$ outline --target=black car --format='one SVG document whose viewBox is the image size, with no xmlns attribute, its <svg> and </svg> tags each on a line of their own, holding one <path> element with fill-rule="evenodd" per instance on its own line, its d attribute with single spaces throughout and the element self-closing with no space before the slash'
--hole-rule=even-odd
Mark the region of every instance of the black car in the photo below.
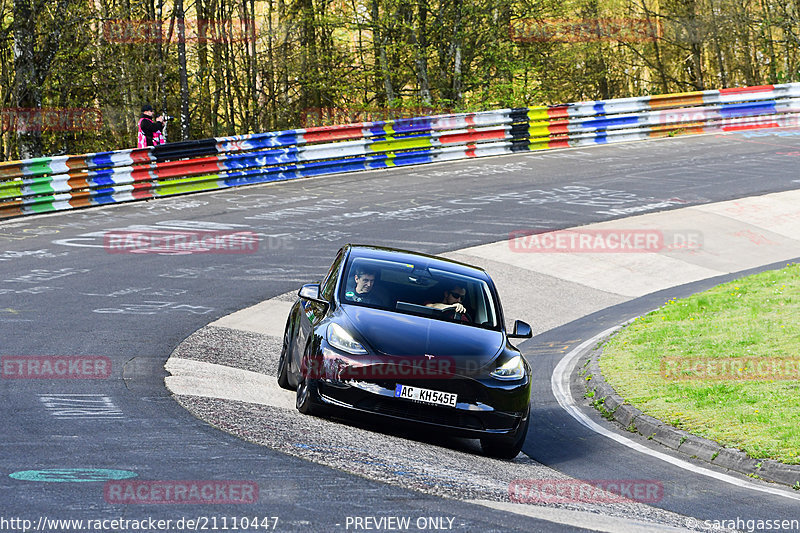
<svg viewBox="0 0 800 533">
<path fill-rule="evenodd" d="M 341 413 L 358 412 L 441 429 L 453 435 L 480 439 L 484 454 L 511 459 L 519 453 L 527 433 L 530 411 L 531 368 L 508 338 L 531 338 L 531 326 L 516 320 L 513 333 L 506 332 L 502 310 L 495 285 L 483 269 L 428 255 L 381 247 L 346 245 L 340 250 L 322 283 L 303 285 L 288 317 L 278 371 L 279 386 L 297 391 L 296 407 L 304 414 L 321 415 L 335 410 Z"/>
</svg>

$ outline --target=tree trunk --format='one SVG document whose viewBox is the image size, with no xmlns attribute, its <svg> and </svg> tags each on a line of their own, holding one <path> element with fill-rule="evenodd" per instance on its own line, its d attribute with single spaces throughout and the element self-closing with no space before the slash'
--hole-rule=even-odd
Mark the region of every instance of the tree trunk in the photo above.
<svg viewBox="0 0 800 533">
<path fill-rule="evenodd" d="M 290 93 L 289 74 L 289 22 L 286 15 L 286 11 L 285 0 L 278 0 L 278 17 L 279 23 L 282 29 L 281 35 L 280 54 L 282 60 L 280 78 L 281 100 L 282 108 L 280 111 L 280 123 L 284 125 L 287 115 L 286 110 L 288 109 L 291 101 Z"/>
<path fill-rule="evenodd" d="M 158 0 L 157 24 L 158 36 L 158 72 L 156 92 L 156 99 L 153 103 L 157 106 L 159 97 L 161 101 L 161 112 L 166 112 L 167 108 L 167 92 L 164 86 L 164 72 L 166 68 L 165 59 L 166 54 L 165 49 L 167 45 L 164 39 L 163 16 L 163 0 Z"/>
<path fill-rule="evenodd" d="M 660 44 L 660 32 L 658 30 L 660 24 L 657 18 L 654 23 L 652 15 L 658 15 L 647 7 L 645 0 L 640 0 L 642 9 L 647 17 L 648 25 L 651 34 L 658 36 L 653 41 L 653 48 L 655 56 L 655 63 L 660 86 L 660 90 L 661 94 L 665 94 L 669 92 L 668 77 Z"/>
<path fill-rule="evenodd" d="M 739 41 L 737 45 L 742 50 L 744 62 L 743 69 L 745 76 L 745 83 L 748 85 L 756 85 L 755 62 L 751 54 L 751 46 L 749 19 L 745 6 L 740 6 L 736 11 L 736 19 L 739 32 Z"/>
<path fill-rule="evenodd" d="M 378 96 L 378 101 L 384 101 L 390 104 L 395 98 L 392 82 L 389 71 L 388 66 L 385 42 L 381 29 L 381 24 L 379 8 L 379 0 L 372 0 L 371 8 L 372 21 L 373 43 L 375 54 L 376 78 L 383 87 L 383 93 L 376 91 Z"/>
<path fill-rule="evenodd" d="M 176 0 L 175 5 L 177 22 L 178 40 L 178 52 L 180 95 L 180 113 L 181 141 L 189 140 L 190 134 L 189 94 L 186 49 L 186 40 L 185 15 L 183 7 L 183 0 Z"/>
<path fill-rule="evenodd" d="M 13 13 L 14 57 L 14 95 L 15 107 L 26 110 L 41 109 L 42 105 L 41 84 L 44 76 L 40 69 L 47 68 L 37 62 L 35 46 L 36 40 L 35 8 L 33 0 L 15 0 Z M 20 112 L 15 118 L 17 144 L 20 159 L 26 159 L 41 156 L 43 150 L 41 131 L 33 124 L 28 124 L 25 118 Z"/>
<path fill-rule="evenodd" d="M 207 42 L 209 38 L 210 19 L 208 11 L 204 4 L 204 0 L 196 0 L 196 12 L 198 20 L 198 42 L 197 46 L 198 60 L 198 76 L 200 81 L 199 94 L 199 101 L 204 112 L 199 113 L 199 117 L 208 117 L 208 113 L 207 106 L 211 103 L 210 84 L 210 75 L 208 63 L 208 49 Z M 200 128 L 204 136 L 208 134 L 207 128 L 208 126 L 207 118 L 200 118 Z"/>
<path fill-rule="evenodd" d="M 250 92 L 253 109 L 252 120 L 252 130 L 258 133 L 261 129 L 261 123 L 260 116 L 262 115 L 263 103 L 259 86 L 259 78 L 258 57 L 256 47 L 256 37 L 257 39 L 255 8 L 255 0 L 250 0 L 250 8 L 249 17 L 246 21 L 248 32 L 248 38 L 250 43 L 251 69 L 251 76 L 250 80 L 251 90 Z"/>
<path fill-rule="evenodd" d="M 220 26 L 219 55 L 219 66 L 221 74 L 220 83 L 222 92 L 224 97 L 222 103 L 225 113 L 225 119 L 226 135 L 235 135 L 236 127 L 235 101 L 233 93 L 235 81 L 234 66 L 234 57 L 231 50 L 231 46 L 229 36 L 229 27 L 228 22 L 230 15 L 225 9 L 225 5 L 223 1 L 218 7 L 217 20 Z"/>
<path fill-rule="evenodd" d="M 765 17 L 763 24 L 763 37 L 766 41 L 766 45 L 769 52 L 769 78 L 768 82 L 773 84 L 778 83 L 777 68 L 778 60 L 776 56 L 774 43 L 772 25 L 773 27 L 772 16 L 772 11 L 769 1 L 763 0 L 762 4 Z M 763 79 L 758 80 L 763 82 Z"/>
<path fill-rule="evenodd" d="M 430 86 L 429 82 L 427 60 L 427 17 L 428 9 L 427 0 L 418 0 L 417 20 L 418 22 L 416 32 L 412 27 L 412 43 L 415 49 L 416 60 L 415 60 L 419 90 L 420 99 L 423 105 L 428 106 L 431 104 Z"/>
<path fill-rule="evenodd" d="M 276 120 L 277 116 L 275 87 L 276 83 L 275 70 L 275 60 L 273 36 L 273 0 L 268 0 L 267 19 L 267 59 L 268 69 L 266 72 L 266 78 L 263 83 L 265 83 L 267 92 L 266 113 L 265 112 L 266 121 L 263 125 L 268 129 L 277 129 Z"/>
<path fill-rule="evenodd" d="M 716 8 L 713 0 L 709 0 L 709 5 L 711 12 L 712 30 L 714 35 L 713 40 L 715 53 L 718 65 L 720 82 L 722 88 L 727 88 L 728 84 L 726 68 L 722 51 L 720 44 L 719 26 L 716 14 Z"/>
<path fill-rule="evenodd" d="M 462 98 L 461 90 L 462 84 L 462 66 L 461 62 L 462 46 L 461 28 L 462 6 L 462 0 L 455 0 L 454 5 L 454 23 L 452 36 L 452 40 L 450 44 L 450 55 L 453 61 L 452 93 L 451 98 L 454 104 L 458 105 Z"/>
</svg>

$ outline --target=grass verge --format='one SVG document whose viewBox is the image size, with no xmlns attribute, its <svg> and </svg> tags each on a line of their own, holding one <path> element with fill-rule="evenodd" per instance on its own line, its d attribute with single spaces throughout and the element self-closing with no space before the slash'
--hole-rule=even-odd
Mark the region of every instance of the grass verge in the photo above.
<svg viewBox="0 0 800 533">
<path fill-rule="evenodd" d="M 722 285 L 682 300 L 671 299 L 660 309 L 636 320 L 606 344 L 599 363 L 606 381 L 631 404 L 644 412 L 676 427 L 744 451 L 754 458 L 770 458 L 790 464 L 800 464 L 800 265 L 792 264 L 780 270 L 765 272 Z"/>
</svg>

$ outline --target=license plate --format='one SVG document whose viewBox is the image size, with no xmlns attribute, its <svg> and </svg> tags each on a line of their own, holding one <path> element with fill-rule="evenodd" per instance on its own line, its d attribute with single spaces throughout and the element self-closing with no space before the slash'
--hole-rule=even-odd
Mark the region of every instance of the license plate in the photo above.
<svg viewBox="0 0 800 533">
<path fill-rule="evenodd" d="M 395 391 L 395 397 L 408 399 L 435 405 L 440 405 L 452 407 L 456 407 L 457 401 L 457 395 L 454 393 L 450 393 L 431 390 L 418 387 L 414 387 L 398 384 Z"/>
</svg>

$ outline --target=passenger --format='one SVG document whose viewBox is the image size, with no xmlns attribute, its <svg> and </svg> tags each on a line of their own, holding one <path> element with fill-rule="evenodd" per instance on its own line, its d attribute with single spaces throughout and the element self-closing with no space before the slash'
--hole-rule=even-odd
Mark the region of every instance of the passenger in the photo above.
<svg viewBox="0 0 800 533">
<path fill-rule="evenodd" d="M 453 313 L 460 315 L 460 320 L 466 322 L 470 322 L 471 320 L 463 303 L 466 299 L 466 290 L 464 286 L 457 283 L 452 283 L 444 290 L 442 302 L 426 302 L 425 306 L 445 311 L 453 310 Z"/>
</svg>

